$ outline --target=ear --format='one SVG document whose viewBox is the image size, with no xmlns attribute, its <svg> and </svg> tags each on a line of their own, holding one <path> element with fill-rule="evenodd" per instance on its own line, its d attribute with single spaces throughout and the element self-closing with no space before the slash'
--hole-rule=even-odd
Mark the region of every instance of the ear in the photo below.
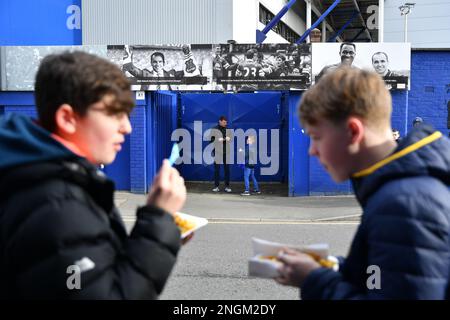
<svg viewBox="0 0 450 320">
<path fill-rule="evenodd" d="M 57 132 L 64 136 L 68 134 L 70 135 L 76 133 L 76 126 L 78 117 L 71 106 L 67 104 L 62 104 L 58 109 L 55 114 L 55 118 L 56 128 Z"/>
<path fill-rule="evenodd" d="M 347 122 L 347 126 L 350 137 L 350 143 L 354 145 L 355 144 L 359 145 L 363 139 L 365 129 L 362 120 L 357 117 L 352 116 L 348 118 Z"/>
</svg>

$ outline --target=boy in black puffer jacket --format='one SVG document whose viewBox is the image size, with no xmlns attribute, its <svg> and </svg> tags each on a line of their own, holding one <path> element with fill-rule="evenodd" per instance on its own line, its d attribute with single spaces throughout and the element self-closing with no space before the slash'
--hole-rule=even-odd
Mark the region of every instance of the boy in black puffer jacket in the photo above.
<svg viewBox="0 0 450 320">
<path fill-rule="evenodd" d="M 98 170 L 98 165 L 111 163 L 120 149 L 126 135 L 131 132 L 129 115 L 134 105 L 129 83 L 121 71 L 110 62 L 83 52 L 66 53 L 44 57 L 36 76 L 35 93 L 39 124 L 22 115 L 8 114 L 0 120 L 0 162 L 0 298 L 7 299 L 155 299 L 162 290 L 175 263 L 180 244 L 180 233 L 172 215 L 183 207 L 186 197 L 184 181 L 166 160 L 154 182 L 146 204 L 137 211 L 137 220 L 131 234 L 127 235 L 123 222 L 113 203 L 114 184 Z"/>
</svg>

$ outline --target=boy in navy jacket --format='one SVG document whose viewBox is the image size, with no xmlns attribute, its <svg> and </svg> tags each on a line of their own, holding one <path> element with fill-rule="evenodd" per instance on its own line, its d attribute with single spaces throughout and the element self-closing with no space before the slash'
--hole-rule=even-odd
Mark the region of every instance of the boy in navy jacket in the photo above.
<svg viewBox="0 0 450 320">
<path fill-rule="evenodd" d="M 391 97 L 381 78 L 372 72 L 343 68 L 325 76 L 303 95 L 299 110 L 300 120 L 311 139 L 309 153 L 317 158 L 335 181 L 340 182 L 350 178 L 358 201 L 363 209 L 362 219 L 346 259 L 341 258 L 339 272 L 324 268 L 308 255 L 286 249 L 281 258 L 283 264 L 277 281 L 282 284 L 301 287 L 302 299 L 449 299 L 450 245 L 450 141 L 441 133 L 426 125 L 415 128 L 397 145 L 393 138 L 390 123 L 392 107 Z"/>
</svg>

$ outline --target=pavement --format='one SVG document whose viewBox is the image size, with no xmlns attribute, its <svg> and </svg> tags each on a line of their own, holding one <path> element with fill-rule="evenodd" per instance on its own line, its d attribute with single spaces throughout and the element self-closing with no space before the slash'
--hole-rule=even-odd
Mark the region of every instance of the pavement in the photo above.
<svg viewBox="0 0 450 320">
<path fill-rule="evenodd" d="M 272 280 L 248 277 L 248 260 L 253 254 L 251 238 L 255 237 L 271 241 L 299 245 L 315 243 L 329 243 L 331 254 L 344 255 L 348 252 L 351 241 L 359 225 L 361 210 L 353 196 L 335 196 L 289 197 L 285 196 L 285 185 L 262 185 L 262 195 L 241 196 L 242 184 L 232 185 L 233 193 L 213 193 L 211 184 L 202 184 L 194 186 L 189 183 L 187 201 L 182 212 L 207 218 L 209 222 L 208 226 L 197 231 L 191 241 L 180 250 L 175 266 L 160 298 L 164 300 L 241 300 L 299 300 L 299 292 L 297 288 L 281 286 Z M 123 192 L 116 192 L 115 201 L 121 212 L 128 230 L 134 225 L 136 208 L 146 203 L 146 195 Z"/>
<path fill-rule="evenodd" d="M 188 197 L 182 212 L 206 218 L 212 223 L 228 222 L 265 223 L 286 223 L 359 222 L 362 211 L 353 195 L 339 196 L 325 196 L 291 197 L 283 196 L 282 191 L 274 193 L 274 190 L 282 190 L 284 186 L 262 186 L 262 195 L 240 196 L 242 185 L 238 186 L 231 185 L 233 193 L 220 192 L 216 193 L 211 191 L 212 185 L 206 185 L 201 188 L 188 188 Z M 129 223 L 134 221 L 137 207 L 145 204 L 146 195 L 126 192 L 116 192 L 115 201 L 125 221 Z"/>
</svg>

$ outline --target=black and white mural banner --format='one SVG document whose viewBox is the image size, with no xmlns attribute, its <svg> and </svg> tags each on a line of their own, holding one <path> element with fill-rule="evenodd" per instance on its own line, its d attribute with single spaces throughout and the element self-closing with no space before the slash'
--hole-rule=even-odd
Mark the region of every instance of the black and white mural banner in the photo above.
<svg viewBox="0 0 450 320">
<path fill-rule="evenodd" d="M 185 45 L 143 46 L 107 46 L 108 58 L 118 64 L 129 78 L 135 90 L 189 90 L 238 91 L 273 90 L 304 90 L 309 87 L 311 80 L 311 45 L 267 44 L 268 45 L 253 44 Z"/>
<path fill-rule="evenodd" d="M 215 46 L 213 59 L 212 63 L 213 67 L 213 87 L 217 90 L 247 91 L 264 90 L 305 90 L 310 86 L 311 80 L 311 49 L 310 45 L 282 44 L 224 44 Z"/>
<path fill-rule="evenodd" d="M 143 45 L 131 46 L 127 45 L 115 46 L 107 46 L 107 54 L 108 58 L 118 64 L 130 80 L 134 90 L 210 90 L 211 77 L 212 73 L 211 64 L 211 45 L 186 45 Z"/>
<path fill-rule="evenodd" d="M 411 48 L 409 43 L 312 43 L 312 53 L 313 59 L 312 68 L 313 82 L 317 81 L 325 74 L 332 71 L 341 66 L 349 66 L 355 68 L 366 69 L 377 73 L 382 76 L 388 88 L 395 90 L 402 90 L 409 89 L 409 84 L 411 65 Z"/>
<path fill-rule="evenodd" d="M 133 90 L 170 90 L 251 92 L 261 90 L 306 90 L 326 73 L 344 65 L 374 71 L 382 76 L 388 88 L 402 90 L 409 89 L 411 54 L 410 43 L 315 43 L 311 44 L 179 44 L 153 45 L 62 46 L 30 46 L 0 47 L 0 91 L 33 91 L 35 73 L 42 58 L 48 54 L 69 50 L 83 50 L 108 59 L 119 66 L 131 82 Z"/>
</svg>

